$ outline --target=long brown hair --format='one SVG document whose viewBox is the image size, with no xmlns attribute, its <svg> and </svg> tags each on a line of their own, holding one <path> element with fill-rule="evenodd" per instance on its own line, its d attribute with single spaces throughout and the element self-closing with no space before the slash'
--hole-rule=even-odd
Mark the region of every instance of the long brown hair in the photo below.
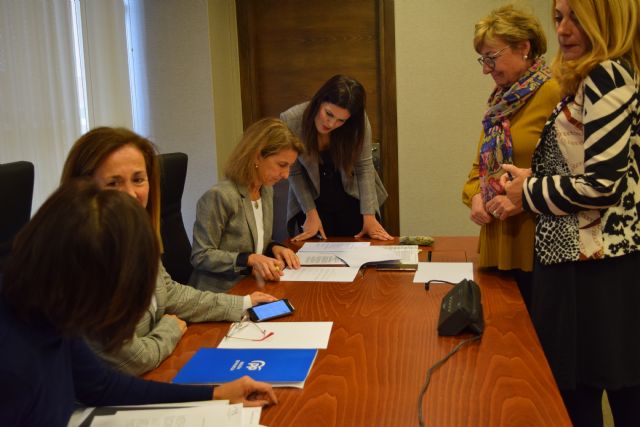
<svg viewBox="0 0 640 427">
<path fill-rule="evenodd" d="M 137 148 L 143 155 L 145 162 L 149 184 L 149 194 L 146 209 L 150 216 L 152 224 L 161 245 L 160 228 L 160 186 L 159 167 L 155 147 L 151 141 L 125 128 L 99 127 L 91 130 L 80 137 L 73 145 L 65 162 L 61 178 L 61 185 L 74 178 L 81 177 L 92 177 L 97 169 L 110 154 L 124 146 L 131 145 Z"/>
<path fill-rule="evenodd" d="M 3 301 L 10 306 L 18 318 L 26 322 L 50 321 L 64 336 L 83 336 L 102 344 L 105 349 L 115 349 L 134 335 L 135 326 L 150 303 L 155 287 L 159 253 L 158 243 L 147 214 L 133 198 L 126 194 L 113 190 L 101 190 L 90 178 L 70 181 L 60 186 L 41 207 L 32 219 L 16 237 L 0 291 Z"/>
<path fill-rule="evenodd" d="M 322 103 L 327 102 L 348 110 L 350 114 L 349 119 L 340 127 L 330 132 L 330 144 L 329 148 L 332 159 L 337 168 L 342 170 L 349 176 L 359 156 L 364 142 L 366 93 L 364 88 L 356 79 L 343 75 L 335 75 L 325 82 L 312 98 L 304 112 L 302 122 L 302 139 L 309 153 L 316 158 L 319 154 L 318 132 L 315 125 L 315 119 Z"/>
</svg>

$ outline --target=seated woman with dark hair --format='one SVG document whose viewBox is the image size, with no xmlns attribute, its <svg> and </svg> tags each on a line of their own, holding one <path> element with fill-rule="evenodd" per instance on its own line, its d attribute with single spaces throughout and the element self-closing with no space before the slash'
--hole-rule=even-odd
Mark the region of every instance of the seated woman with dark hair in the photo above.
<svg viewBox="0 0 640 427">
<path fill-rule="evenodd" d="M 244 310 L 256 304 L 276 300 L 272 296 L 261 292 L 254 292 L 250 295 L 242 296 L 203 292 L 176 282 L 168 274 L 158 258 L 159 265 L 156 280 L 156 289 L 150 305 L 138 323 L 132 338 L 116 351 L 108 351 L 95 343 L 91 343 L 93 349 L 101 357 L 118 369 L 131 374 L 139 375 L 157 367 L 175 348 L 187 328 L 186 322 L 220 321 L 224 320 L 239 321 Z M 128 194 L 138 202 L 147 212 L 160 242 L 160 197 L 159 170 L 155 148 L 149 140 L 125 128 L 98 127 L 88 132 L 79 138 L 72 147 L 65 163 L 61 179 L 62 183 L 81 177 L 90 177 L 103 188 L 119 190 Z"/>
<path fill-rule="evenodd" d="M 116 349 L 133 336 L 136 324 L 151 303 L 158 267 L 159 249 L 157 240 L 146 213 L 133 198 L 116 191 L 101 191 L 93 182 L 73 181 L 60 187 L 43 205 L 16 239 L 0 290 L 0 373 L 3 385 L 0 389 L 0 418 L 3 424 L 12 426 L 29 425 L 66 426 L 77 401 L 88 406 L 121 405 L 223 399 L 255 406 L 276 402 L 271 386 L 256 382 L 247 377 L 214 388 L 210 386 L 187 386 L 146 381 L 107 368 L 88 348 L 83 337 L 99 343 L 106 349 Z"/>
</svg>

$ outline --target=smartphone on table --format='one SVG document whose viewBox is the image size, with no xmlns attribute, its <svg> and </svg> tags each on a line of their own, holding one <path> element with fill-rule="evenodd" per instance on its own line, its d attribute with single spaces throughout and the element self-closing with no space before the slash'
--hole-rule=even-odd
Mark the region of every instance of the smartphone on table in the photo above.
<svg viewBox="0 0 640 427">
<path fill-rule="evenodd" d="M 287 299 L 281 299 L 276 301 L 257 305 L 248 309 L 247 311 L 249 315 L 250 320 L 254 322 L 259 322 L 285 316 L 292 314 L 296 310 Z"/>
</svg>

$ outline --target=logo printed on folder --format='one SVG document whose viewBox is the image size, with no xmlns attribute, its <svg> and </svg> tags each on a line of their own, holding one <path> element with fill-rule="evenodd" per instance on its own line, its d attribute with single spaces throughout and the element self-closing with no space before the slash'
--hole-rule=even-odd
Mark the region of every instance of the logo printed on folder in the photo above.
<svg viewBox="0 0 640 427">
<path fill-rule="evenodd" d="M 236 349 L 200 348 L 173 379 L 173 383 L 188 384 L 219 384 L 235 380 L 247 374 L 257 381 L 267 382 L 275 385 L 301 387 L 306 379 L 317 353 L 317 349 Z"/>
</svg>

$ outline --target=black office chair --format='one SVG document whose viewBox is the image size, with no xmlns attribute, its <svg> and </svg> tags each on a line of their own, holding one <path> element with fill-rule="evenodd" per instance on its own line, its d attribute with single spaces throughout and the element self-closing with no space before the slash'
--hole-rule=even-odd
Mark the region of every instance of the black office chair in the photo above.
<svg viewBox="0 0 640 427">
<path fill-rule="evenodd" d="M 289 183 L 287 178 L 276 183 L 273 187 L 274 191 L 273 202 L 273 229 L 272 236 L 273 240 L 280 242 L 286 241 L 289 237 L 287 227 L 287 207 L 288 201 Z"/>
<path fill-rule="evenodd" d="M 183 153 L 168 153 L 158 155 L 160 168 L 161 188 L 161 234 L 164 250 L 162 257 L 162 261 L 167 271 L 173 279 L 180 283 L 187 284 L 192 271 L 192 266 L 190 262 L 191 246 L 183 221 L 181 210 L 181 202 L 186 178 L 188 159 L 187 155 Z"/>
<path fill-rule="evenodd" d="M 32 163 L 25 161 L 19 161 L 5 164 L 0 164 L 0 198 L 3 206 L 0 210 L 0 273 L 4 271 L 5 266 L 11 251 L 13 241 L 16 235 L 20 230 L 30 219 L 34 184 L 34 167 Z"/>
</svg>

